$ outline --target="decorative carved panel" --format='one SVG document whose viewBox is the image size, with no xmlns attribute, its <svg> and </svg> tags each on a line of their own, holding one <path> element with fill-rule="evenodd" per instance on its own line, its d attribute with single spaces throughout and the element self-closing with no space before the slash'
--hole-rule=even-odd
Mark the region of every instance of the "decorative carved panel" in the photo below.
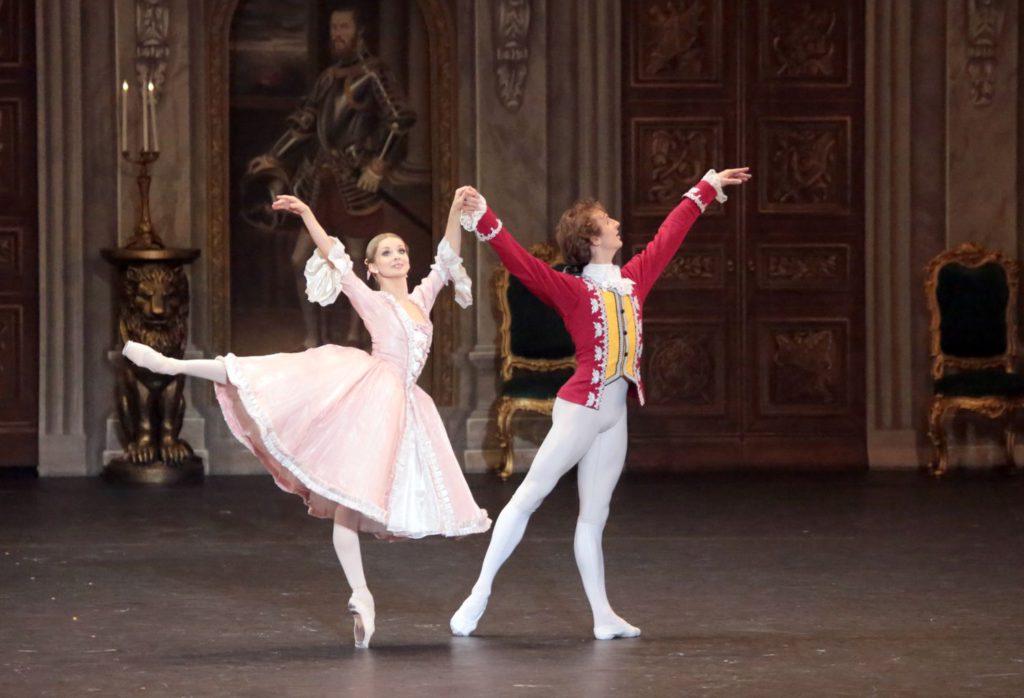
<svg viewBox="0 0 1024 698">
<path fill-rule="evenodd" d="M 22 339 L 22 320 L 23 310 L 20 305 L 0 305 L 0 404 L 8 402 L 16 402 L 20 400 L 19 387 L 21 372 L 19 349 Z"/>
<path fill-rule="evenodd" d="M 158 100 L 162 94 L 166 77 L 166 69 L 171 52 L 169 39 L 171 22 L 168 0 L 136 0 L 136 58 L 135 62 L 136 74 L 139 89 L 145 89 L 148 82 L 153 82 L 155 90 L 154 98 Z"/>
<path fill-rule="evenodd" d="M 18 152 L 19 138 L 18 129 L 20 125 L 19 116 L 19 110 L 20 102 L 15 100 L 2 100 L 0 104 L 0 195 L 8 194 L 16 196 L 19 192 L 19 186 L 18 175 L 20 171 L 18 159 Z"/>
<path fill-rule="evenodd" d="M 636 84 L 646 85 L 719 82 L 721 78 L 721 3 L 713 0 L 639 0 L 630 4 L 634 13 L 633 64 L 636 70 L 633 79 Z"/>
<path fill-rule="evenodd" d="M 803 83 L 833 85 L 843 85 L 849 83 L 849 7 L 845 0 L 761 0 L 759 48 L 760 79 L 767 82 L 782 81 L 789 83 Z"/>
<path fill-rule="evenodd" d="M 0 280 L 13 276 L 20 275 L 22 271 L 21 250 L 21 239 L 22 233 L 21 229 L 0 228 Z"/>
<path fill-rule="evenodd" d="M 840 291 L 848 289 L 849 277 L 850 249 L 848 245 L 827 245 L 796 244 L 792 245 L 759 245 L 758 250 L 758 285 L 765 289 L 826 289 Z"/>
<path fill-rule="evenodd" d="M 966 71 L 971 85 L 971 99 L 975 106 L 982 107 L 990 105 L 994 97 L 994 80 L 1007 10 L 1006 0 L 966 0 L 966 38 L 968 58 Z"/>
<path fill-rule="evenodd" d="M 665 215 L 678 204 L 683 194 L 699 180 L 709 168 L 722 162 L 724 124 L 718 119 L 658 119 L 644 118 L 634 120 L 632 125 L 634 185 L 634 211 L 639 215 Z M 713 203 L 705 215 L 722 215 L 721 205 Z"/>
<path fill-rule="evenodd" d="M 762 322 L 759 329 L 758 349 L 761 372 L 759 404 L 763 414 L 791 414 L 798 413 L 816 415 L 843 412 L 848 402 L 848 366 L 847 322 L 843 320 L 797 320 L 782 322 Z"/>
<path fill-rule="evenodd" d="M 720 289 L 724 287 L 726 273 L 730 264 L 725 258 L 725 252 L 722 245 L 707 245 L 684 243 L 659 277 L 658 288 L 703 289 Z M 647 246 L 644 244 L 631 246 L 632 257 L 641 252 Z"/>
<path fill-rule="evenodd" d="M 653 406 L 672 406 L 683 413 L 718 414 L 724 412 L 725 368 L 722 361 L 724 354 L 724 328 L 720 323 L 712 324 L 684 323 L 660 324 L 646 323 L 642 373 L 649 403 Z"/>
<path fill-rule="evenodd" d="M 529 36 L 531 13 L 531 0 L 498 0 L 495 16 L 495 83 L 500 101 L 507 110 L 516 112 L 522 104 L 528 70 L 529 52 Z"/>
<path fill-rule="evenodd" d="M 846 118 L 822 118 L 818 119 L 781 118 L 761 120 L 759 124 L 761 182 L 758 187 L 760 212 L 799 214 L 831 214 L 840 215 L 848 213 L 850 202 L 850 120 Z"/>
</svg>

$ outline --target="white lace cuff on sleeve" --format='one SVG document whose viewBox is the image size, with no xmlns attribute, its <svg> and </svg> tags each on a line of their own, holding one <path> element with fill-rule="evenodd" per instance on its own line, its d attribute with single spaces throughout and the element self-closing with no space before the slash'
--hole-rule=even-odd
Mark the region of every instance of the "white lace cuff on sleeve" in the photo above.
<svg viewBox="0 0 1024 698">
<path fill-rule="evenodd" d="M 469 307 L 472 303 L 472 282 L 462 264 L 462 259 L 454 251 L 448 241 L 443 239 L 439 245 L 432 268 L 440 273 L 445 283 L 452 282 L 456 302 L 463 308 Z"/>
<path fill-rule="evenodd" d="M 478 223 L 487 210 L 487 204 L 485 199 L 481 194 L 481 207 L 470 213 L 464 212 L 460 214 L 460 224 L 465 231 L 469 232 L 476 233 Z"/>
<path fill-rule="evenodd" d="M 329 261 L 321 256 L 318 250 L 314 250 L 305 267 L 304 273 L 307 285 L 306 294 L 309 301 L 325 306 L 329 305 L 335 301 L 341 292 L 341 283 L 344 276 L 352 271 L 353 264 L 342 243 L 337 238 L 331 237 L 334 243 L 329 252 Z"/>
<path fill-rule="evenodd" d="M 718 174 L 715 169 L 711 169 L 702 177 L 702 181 L 708 182 L 715 189 L 716 195 L 716 201 L 720 203 L 725 203 L 728 198 L 724 191 Z"/>
</svg>

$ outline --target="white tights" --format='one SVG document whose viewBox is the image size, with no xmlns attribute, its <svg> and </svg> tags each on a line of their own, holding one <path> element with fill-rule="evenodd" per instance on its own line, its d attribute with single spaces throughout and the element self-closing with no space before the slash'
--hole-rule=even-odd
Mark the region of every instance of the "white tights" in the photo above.
<svg viewBox="0 0 1024 698">
<path fill-rule="evenodd" d="M 457 634 L 469 634 L 485 608 L 496 574 L 521 540 L 530 517 L 564 474 L 579 462 L 578 479 L 580 509 L 575 533 L 574 550 L 583 585 L 593 613 L 596 636 L 632 636 L 640 632 L 615 615 L 606 595 L 602 540 L 603 530 L 608 517 L 610 500 L 624 465 L 627 443 L 626 395 L 628 386 L 624 379 L 620 379 L 605 387 L 601 408 L 597 411 L 557 398 L 552 417 L 553 423 L 540 448 L 525 479 L 497 519 L 479 577 L 466 604 L 453 618 L 452 627 Z"/>
<path fill-rule="evenodd" d="M 226 370 L 222 362 L 215 359 L 203 359 L 185 360 L 168 357 L 146 345 L 131 341 L 127 341 L 121 353 L 136 365 L 156 373 L 171 375 L 181 374 L 212 381 L 223 384 L 228 384 Z"/>
</svg>

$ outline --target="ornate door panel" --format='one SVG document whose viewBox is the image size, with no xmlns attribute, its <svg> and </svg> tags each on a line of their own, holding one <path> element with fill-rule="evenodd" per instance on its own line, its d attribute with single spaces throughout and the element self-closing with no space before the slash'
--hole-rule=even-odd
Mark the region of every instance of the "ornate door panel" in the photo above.
<svg viewBox="0 0 1024 698">
<path fill-rule="evenodd" d="M 34 3 L 29 0 L 9 0 L 0 4 L 0 466 L 33 466 L 37 464 L 38 386 L 38 298 L 37 217 L 35 84 Z"/>
<path fill-rule="evenodd" d="M 863 144 L 862 9 L 859 4 L 829 0 L 796 3 L 785 0 L 653 0 L 626 3 L 624 118 L 626 126 L 623 224 L 628 255 L 641 249 L 682 194 L 708 168 L 750 163 L 756 178 L 744 191 L 731 189 L 728 205 L 708 208 L 646 304 L 644 374 L 650 401 L 630 419 L 633 467 L 814 464 L 822 467 L 864 464 L 863 327 L 863 192 L 861 180 Z"/>
</svg>

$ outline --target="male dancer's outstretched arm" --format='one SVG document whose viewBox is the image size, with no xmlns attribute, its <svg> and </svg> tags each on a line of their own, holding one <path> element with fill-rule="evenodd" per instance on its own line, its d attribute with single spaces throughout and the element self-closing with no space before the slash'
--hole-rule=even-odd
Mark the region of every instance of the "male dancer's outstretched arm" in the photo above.
<svg viewBox="0 0 1024 698">
<path fill-rule="evenodd" d="M 517 278 L 539 299 L 559 312 L 563 317 L 573 306 L 577 299 L 574 293 L 578 280 L 566 274 L 553 270 L 548 264 L 529 253 L 511 234 L 488 206 L 483 196 L 471 187 L 463 187 L 467 191 L 461 225 L 469 232 L 474 232 L 481 241 L 488 242 L 510 273 Z"/>
<path fill-rule="evenodd" d="M 693 225 L 706 208 L 705 202 L 713 198 L 722 204 L 728 199 L 722 190 L 723 186 L 740 185 L 752 178 L 748 167 L 724 169 L 717 173 L 712 169 L 692 188 L 683 196 L 680 202 L 664 220 L 654 238 L 645 248 L 622 267 L 622 276 L 633 279 L 637 286 L 636 293 L 641 299 L 645 299 L 653 285 L 675 254 Z"/>
</svg>

